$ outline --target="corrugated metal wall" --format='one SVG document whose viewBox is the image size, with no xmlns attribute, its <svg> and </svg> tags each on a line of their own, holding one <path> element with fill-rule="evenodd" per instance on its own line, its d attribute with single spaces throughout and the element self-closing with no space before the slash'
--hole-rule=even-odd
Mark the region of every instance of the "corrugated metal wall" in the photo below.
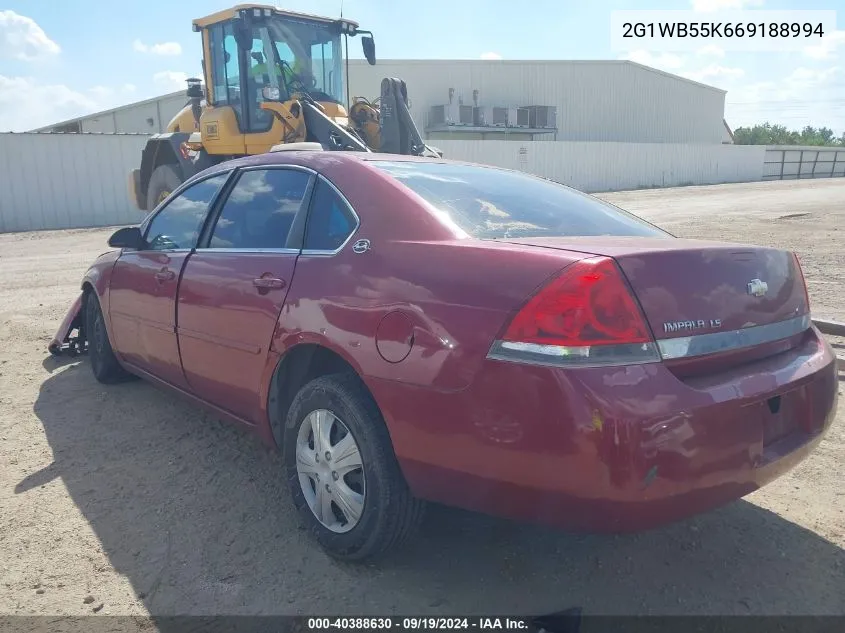
<svg viewBox="0 0 845 633">
<path fill-rule="evenodd" d="M 598 192 L 641 188 L 756 181 L 761 179 L 766 148 L 762 146 L 666 144 L 646 143 L 538 142 L 518 143 L 507 141 L 437 141 L 432 144 L 444 152 L 444 158 L 484 163 L 522 171 L 552 179 L 588 192 Z"/>
<path fill-rule="evenodd" d="M 549 105 L 557 107 L 558 136 L 538 136 L 536 140 L 625 142 L 720 143 L 725 140 L 724 115 L 724 91 L 631 62 L 615 60 L 600 61 L 424 60 L 380 60 L 374 67 L 362 60 L 350 60 L 350 95 L 373 99 L 379 96 L 383 77 L 397 77 L 406 80 L 411 103 L 411 112 L 418 127 L 425 134 L 431 106 L 448 103 L 450 87 L 455 89 L 455 102 L 462 97 L 465 104 L 472 105 L 473 90 L 478 90 L 480 105 Z M 161 131 L 188 100 L 182 91 L 80 119 L 81 132 L 122 133 L 155 133 Z M 518 134 L 507 134 L 505 140 L 524 141 Z M 432 139 L 444 138 L 442 133 L 433 133 Z M 469 140 L 462 133 L 459 140 Z"/>
<path fill-rule="evenodd" d="M 353 59 L 350 63 L 350 96 L 379 97 L 381 78 L 398 77 L 407 83 L 412 115 L 421 131 L 425 131 L 431 106 L 448 103 L 448 89 L 455 88 L 455 103 L 461 95 L 465 104 L 472 104 L 473 90 L 478 90 L 480 105 L 553 105 L 557 107 L 558 141 L 595 141 L 685 143 L 721 143 L 724 138 L 724 91 L 626 61 L 379 60 L 377 66 L 370 66 L 364 61 Z M 554 140 L 550 135 L 536 140 Z"/>
<path fill-rule="evenodd" d="M 146 135 L 50 134 L 0 134 L 0 232 L 87 227 L 137 223 L 143 215 L 129 201 L 127 185 L 129 174 L 139 163 Z M 628 189 L 760 180 L 763 174 L 765 147 L 761 146 L 557 142 L 455 141 L 435 142 L 447 158 L 475 161 L 537 174 L 591 192 Z"/>
<path fill-rule="evenodd" d="M 839 177 L 845 176 L 845 149 L 833 147 L 795 146 L 769 146 L 766 151 L 763 178 L 765 180 L 784 180 L 814 178 Z"/>
<path fill-rule="evenodd" d="M 116 225 L 137 222 L 142 213 L 132 206 L 128 194 L 128 176 L 132 169 L 138 167 L 146 135 L 26 134 L 0 134 L 0 232 Z"/>
</svg>

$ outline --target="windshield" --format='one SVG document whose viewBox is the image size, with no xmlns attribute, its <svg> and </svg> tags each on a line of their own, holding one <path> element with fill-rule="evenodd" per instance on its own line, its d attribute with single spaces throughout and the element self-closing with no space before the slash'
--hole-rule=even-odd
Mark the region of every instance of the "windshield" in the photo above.
<svg viewBox="0 0 845 633">
<path fill-rule="evenodd" d="M 490 239 L 610 235 L 622 236 L 671 237 L 668 233 L 621 209 L 565 186 L 526 174 L 481 166 L 420 162 L 371 161 L 371 164 L 390 174 L 428 202 L 450 222 L 472 237 Z"/>
<path fill-rule="evenodd" d="M 272 54 L 275 58 L 275 68 L 272 74 L 282 89 L 280 98 L 284 99 L 289 95 L 304 89 L 314 98 L 319 101 L 331 101 L 342 103 L 344 96 L 344 83 L 341 53 L 340 35 L 331 24 L 281 16 L 277 16 L 267 21 L 267 29 L 273 48 Z"/>
</svg>

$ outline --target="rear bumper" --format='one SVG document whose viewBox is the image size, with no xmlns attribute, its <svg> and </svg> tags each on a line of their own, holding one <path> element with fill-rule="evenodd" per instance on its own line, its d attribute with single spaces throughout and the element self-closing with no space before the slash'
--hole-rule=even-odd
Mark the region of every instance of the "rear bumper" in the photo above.
<svg viewBox="0 0 845 633">
<path fill-rule="evenodd" d="M 680 380 L 664 364 L 566 370 L 488 360 L 470 387 L 463 392 L 446 394 L 377 381 L 372 387 L 389 425 L 400 464 L 413 491 L 421 497 L 482 512 L 595 532 L 616 532 L 646 529 L 701 513 L 744 496 L 785 473 L 809 455 L 833 421 L 837 403 L 837 373 L 832 350 L 813 327 L 795 349 L 716 375 Z"/>
</svg>

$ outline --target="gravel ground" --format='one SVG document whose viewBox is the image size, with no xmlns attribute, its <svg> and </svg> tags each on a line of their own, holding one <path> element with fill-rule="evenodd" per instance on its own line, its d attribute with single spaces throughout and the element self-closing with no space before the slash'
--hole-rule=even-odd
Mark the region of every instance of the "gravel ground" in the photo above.
<svg viewBox="0 0 845 633">
<path fill-rule="evenodd" d="M 0 235 L 0 601 L 1 614 L 98 615 L 375 613 L 380 614 L 516 613 L 538 614 L 580 604 L 589 613 L 632 614 L 845 614 L 845 494 L 842 487 L 845 458 L 845 413 L 840 413 L 826 440 L 809 460 L 770 486 L 718 511 L 651 532 L 619 537 L 576 536 L 438 507 L 430 512 L 419 538 L 380 566 L 345 566 L 331 561 L 303 534 L 282 483 L 280 458 L 255 439 L 142 382 L 106 388 L 95 382 L 86 361 L 52 360 L 45 348 L 75 294 L 84 269 L 104 247 L 110 229 Z M 803 262 L 815 315 L 845 318 L 845 250 L 838 243 L 845 213 L 845 179 L 729 185 L 616 193 L 602 196 L 682 236 L 752 242 L 797 250 Z"/>
</svg>

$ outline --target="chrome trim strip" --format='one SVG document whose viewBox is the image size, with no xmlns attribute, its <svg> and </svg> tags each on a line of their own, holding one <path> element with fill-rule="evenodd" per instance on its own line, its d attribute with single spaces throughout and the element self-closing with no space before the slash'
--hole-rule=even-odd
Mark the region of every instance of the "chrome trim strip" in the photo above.
<svg viewBox="0 0 845 633">
<path fill-rule="evenodd" d="M 198 248 L 194 251 L 198 254 L 205 253 L 243 254 L 299 254 L 301 250 L 290 248 L 227 248 L 216 247 L 212 248 Z"/>
<path fill-rule="evenodd" d="M 645 343 L 598 346 L 570 347 L 524 343 L 496 340 L 487 354 L 488 359 L 542 366 L 565 368 L 579 368 L 617 366 L 657 363 L 661 360 L 656 346 L 653 342 Z"/>
<path fill-rule="evenodd" d="M 809 313 L 805 315 L 779 322 L 729 331 L 703 334 L 686 337 L 658 340 L 658 348 L 663 359 L 668 360 L 683 358 L 690 358 L 720 352 L 740 349 L 773 342 L 793 336 L 810 328 L 811 320 Z"/>
</svg>

